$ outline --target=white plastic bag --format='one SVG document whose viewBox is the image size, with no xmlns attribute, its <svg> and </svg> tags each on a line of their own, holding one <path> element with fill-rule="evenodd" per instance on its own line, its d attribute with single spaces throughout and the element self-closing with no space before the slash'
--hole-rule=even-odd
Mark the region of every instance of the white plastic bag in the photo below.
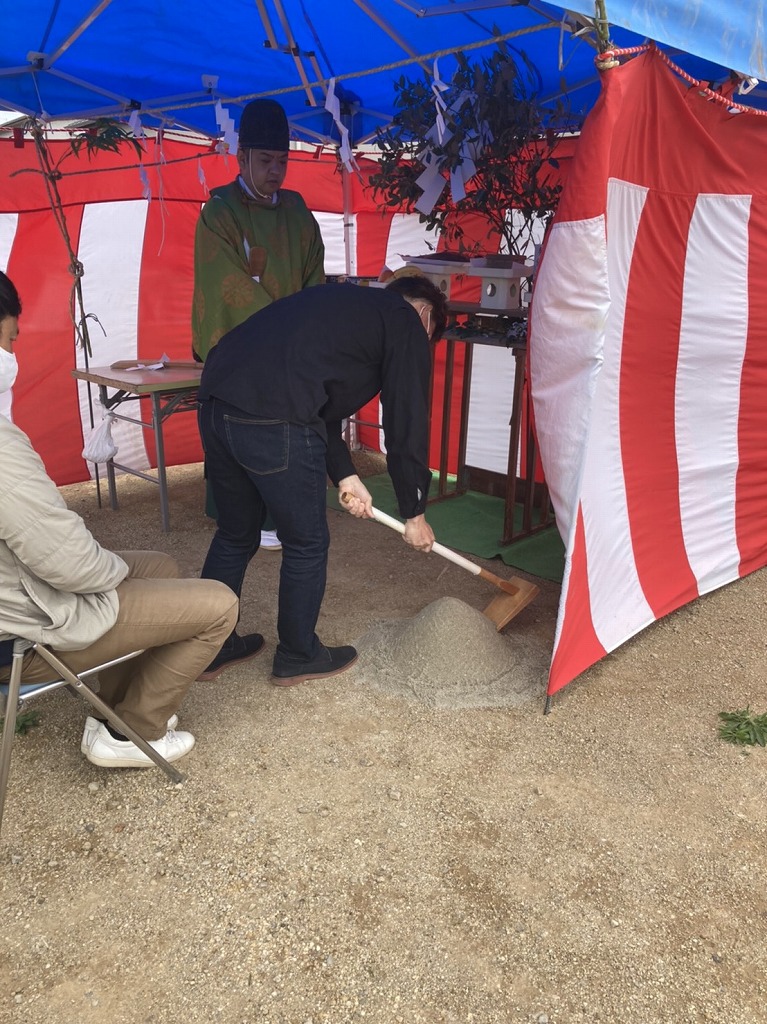
<svg viewBox="0 0 767 1024">
<path fill-rule="evenodd" d="M 112 438 L 111 429 L 112 422 L 115 418 L 114 413 L 105 409 L 100 423 L 92 432 L 82 452 L 82 458 L 97 463 L 102 463 L 114 458 L 117 454 L 118 449 Z"/>
</svg>

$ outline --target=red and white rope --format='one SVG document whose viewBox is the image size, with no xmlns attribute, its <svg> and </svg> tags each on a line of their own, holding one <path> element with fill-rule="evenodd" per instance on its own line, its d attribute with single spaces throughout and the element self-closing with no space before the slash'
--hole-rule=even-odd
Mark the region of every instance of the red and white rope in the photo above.
<svg viewBox="0 0 767 1024">
<path fill-rule="evenodd" d="M 741 104 L 730 97 L 725 96 L 709 87 L 704 81 L 694 78 L 677 65 L 661 50 L 654 43 L 650 42 L 639 46 L 627 48 L 614 48 L 602 52 L 595 57 L 595 63 L 599 71 L 605 71 L 619 64 L 618 57 L 633 55 L 652 50 L 678 75 L 701 92 L 706 98 L 722 104 L 732 111 L 763 116 L 767 116 L 767 110 L 762 110 Z"/>
</svg>

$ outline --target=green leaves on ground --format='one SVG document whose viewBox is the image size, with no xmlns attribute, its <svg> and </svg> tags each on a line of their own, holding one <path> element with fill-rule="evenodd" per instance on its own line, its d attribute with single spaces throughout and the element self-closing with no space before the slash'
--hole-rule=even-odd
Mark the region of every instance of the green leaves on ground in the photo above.
<svg viewBox="0 0 767 1024">
<path fill-rule="evenodd" d="M 15 724 L 15 733 L 18 735 L 25 735 L 33 728 L 40 724 L 40 712 L 36 711 L 26 711 L 18 713 Z M 0 717 L 0 729 L 2 729 L 4 722 L 4 717 Z"/>
<path fill-rule="evenodd" d="M 767 743 L 767 713 L 759 715 L 752 714 L 751 709 L 747 708 L 733 712 L 719 712 L 719 718 L 721 722 L 719 729 L 719 737 L 725 741 L 738 745 L 758 745 L 764 747 Z"/>
</svg>

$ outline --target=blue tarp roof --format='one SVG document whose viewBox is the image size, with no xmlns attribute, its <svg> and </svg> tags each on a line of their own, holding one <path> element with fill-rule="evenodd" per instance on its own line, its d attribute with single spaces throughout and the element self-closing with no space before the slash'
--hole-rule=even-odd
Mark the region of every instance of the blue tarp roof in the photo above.
<svg viewBox="0 0 767 1024">
<path fill-rule="evenodd" d="M 494 32 L 509 37 L 509 44 L 525 51 L 540 70 L 539 92 L 553 104 L 564 92 L 572 114 L 585 115 L 600 91 L 595 66 L 594 0 L 572 0 L 570 10 L 533 0 L 517 3 L 506 0 L 216 0 L 25 0 L 5 7 L 0 38 L 0 105 L 46 118 L 122 115 L 134 105 L 146 126 L 172 122 L 217 135 L 213 101 L 219 96 L 238 121 L 238 107 L 253 95 L 274 95 L 283 103 L 298 134 L 310 140 L 326 138 L 332 127 L 323 109 L 324 91 L 313 83 L 335 75 L 349 99 L 355 142 L 370 134 L 391 116 L 395 94 L 393 83 L 400 75 L 412 78 L 438 54 L 440 75 L 446 81 L 454 68 L 449 52 L 461 49 L 478 57 L 491 51 Z M 614 43 L 628 47 L 653 37 L 694 77 L 720 82 L 730 69 L 765 79 L 764 0 L 604 0 Z M 767 87 L 760 85 L 742 101 L 767 107 Z"/>
</svg>

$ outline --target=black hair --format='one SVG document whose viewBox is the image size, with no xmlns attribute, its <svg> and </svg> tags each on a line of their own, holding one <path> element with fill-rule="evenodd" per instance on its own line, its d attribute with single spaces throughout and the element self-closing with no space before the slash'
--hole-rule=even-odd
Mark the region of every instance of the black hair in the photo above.
<svg viewBox="0 0 767 1024">
<path fill-rule="evenodd" d="M 440 340 L 444 333 L 448 319 L 448 304 L 445 295 L 438 287 L 422 274 L 403 274 L 388 282 L 387 288 L 402 295 L 405 299 L 420 299 L 429 304 L 433 312 L 433 326 L 431 340 Z"/>
<path fill-rule="evenodd" d="M 10 317 L 18 317 L 21 313 L 22 308 L 20 299 L 17 290 L 7 275 L 0 271 L 0 320 Z"/>
</svg>

